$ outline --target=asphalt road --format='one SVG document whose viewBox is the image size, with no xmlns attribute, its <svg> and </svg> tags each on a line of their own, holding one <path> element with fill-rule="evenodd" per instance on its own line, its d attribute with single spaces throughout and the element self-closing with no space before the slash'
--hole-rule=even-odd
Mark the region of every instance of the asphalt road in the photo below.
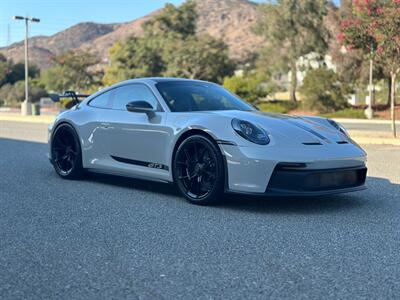
<svg viewBox="0 0 400 300">
<path fill-rule="evenodd" d="M 0 139 L 0 299 L 114 299 L 118 298 L 139 299 L 306 299 L 400 299 L 400 148 L 388 146 L 368 146 L 369 166 L 368 190 L 352 194 L 319 198 L 265 199 L 242 197 L 227 197 L 221 205 L 214 207 L 201 207 L 189 204 L 169 185 L 93 174 L 83 181 L 66 181 L 57 177 L 46 158 L 46 144 Z"/>
</svg>

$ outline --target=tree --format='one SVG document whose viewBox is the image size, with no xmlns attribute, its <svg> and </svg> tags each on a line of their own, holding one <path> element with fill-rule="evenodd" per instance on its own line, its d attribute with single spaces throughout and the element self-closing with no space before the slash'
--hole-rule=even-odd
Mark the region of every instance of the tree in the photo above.
<svg viewBox="0 0 400 300">
<path fill-rule="evenodd" d="M 192 36 L 182 40 L 177 40 L 170 44 L 165 55 L 166 71 L 162 73 L 166 76 L 179 77 L 184 77 L 192 79 L 198 79 L 217 82 L 221 82 L 224 77 L 232 74 L 234 70 L 234 63 L 229 59 L 228 52 L 228 47 L 221 41 L 215 39 L 208 35 L 203 35 L 199 37 Z"/>
<path fill-rule="evenodd" d="M 391 107 L 392 129 L 396 138 L 395 113 L 396 81 L 397 77 L 400 72 L 400 0 L 374 0 L 362 1 L 358 0 L 354 2 L 354 12 L 351 18 L 345 21 L 342 25 L 342 41 L 347 47 L 360 49 L 367 53 L 373 53 L 378 61 L 390 75 L 391 79 L 391 86 L 390 90 L 391 100 Z"/>
<path fill-rule="evenodd" d="M 338 76 L 334 71 L 323 68 L 320 68 L 308 71 L 304 79 L 303 84 L 300 88 L 300 91 L 304 97 L 304 106 L 308 109 L 322 113 L 332 112 L 333 111 L 342 109 L 346 107 L 347 103 L 344 95 L 348 93 L 347 86 L 341 83 Z"/>
<path fill-rule="evenodd" d="M 94 69 L 95 65 L 99 63 L 99 61 L 97 57 L 91 54 L 78 50 L 73 50 L 65 53 L 54 58 L 55 65 L 52 67 L 42 72 L 41 79 L 41 83 L 49 90 L 61 92 L 67 90 L 74 90 L 86 92 L 92 90 L 93 86 L 99 83 L 102 73 Z"/>
<path fill-rule="evenodd" d="M 0 87 L 5 84 L 13 84 L 18 81 L 20 80 L 24 80 L 25 76 L 25 72 L 24 65 L 23 63 L 19 63 L 15 64 L 12 60 L 7 60 L 2 54 L 0 57 Z M 33 78 L 38 76 L 40 72 L 39 73 L 39 69 L 35 66 L 33 65 L 29 67 L 29 69 L 28 73 L 30 78 Z"/>
<path fill-rule="evenodd" d="M 164 36 L 164 37 L 173 35 L 175 37 L 179 36 L 182 40 L 183 39 L 196 35 L 196 21 L 198 16 L 197 14 L 195 1 L 190 0 L 185 2 L 181 6 L 177 7 L 171 4 L 166 4 L 162 12 L 158 14 L 143 24 L 143 28 L 146 36 Z"/>
<path fill-rule="evenodd" d="M 312 52 L 316 52 L 323 53 L 327 47 L 328 31 L 324 28 L 323 19 L 326 14 L 327 0 L 276 0 L 265 4 L 263 9 L 264 17 L 257 27 L 256 32 L 266 38 L 268 49 L 274 53 L 274 60 L 289 69 L 291 73 L 290 96 L 292 101 L 296 103 L 297 75 L 297 69 L 296 62 L 299 57 Z"/>
<path fill-rule="evenodd" d="M 222 42 L 206 35 L 196 36 L 196 23 L 197 17 L 195 1 L 187 1 L 179 7 L 169 4 L 158 14 L 143 24 L 144 33 L 143 37 L 130 37 L 123 43 L 115 43 L 110 52 L 110 64 L 107 68 L 102 82 L 109 85 L 119 81 L 137 77 L 166 76 L 172 76 L 192 78 L 214 81 L 221 81 L 224 77 L 232 74 L 233 68 L 233 62 L 229 59 L 227 46 Z"/>
<path fill-rule="evenodd" d="M 161 76 L 165 68 L 165 63 L 162 56 L 162 50 L 157 39 L 153 38 L 144 38 L 130 37 L 123 44 L 117 41 L 110 50 L 110 57 L 111 63 L 106 69 L 105 75 L 103 81 L 107 86 L 123 80 L 139 77 Z"/>
</svg>

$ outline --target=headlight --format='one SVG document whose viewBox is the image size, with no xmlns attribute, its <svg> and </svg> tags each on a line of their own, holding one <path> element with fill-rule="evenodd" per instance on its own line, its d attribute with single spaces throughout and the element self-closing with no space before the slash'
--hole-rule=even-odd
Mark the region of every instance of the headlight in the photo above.
<svg viewBox="0 0 400 300">
<path fill-rule="evenodd" d="M 233 128 L 239 135 L 247 140 L 256 144 L 262 145 L 266 145 L 270 143 L 270 140 L 266 131 L 265 131 L 261 128 L 247 121 L 237 119 L 233 119 L 231 123 Z"/>
<path fill-rule="evenodd" d="M 340 124 L 333 120 L 329 119 L 328 118 L 328 122 L 335 128 L 342 133 L 347 136 L 349 136 L 347 130 Z"/>
</svg>

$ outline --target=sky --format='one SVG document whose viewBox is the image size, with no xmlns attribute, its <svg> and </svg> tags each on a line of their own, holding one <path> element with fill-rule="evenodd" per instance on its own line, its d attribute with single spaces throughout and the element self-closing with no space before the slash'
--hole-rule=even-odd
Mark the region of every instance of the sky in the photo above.
<svg viewBox="0 0 400 300">
<path fill-rule="evenodd" d="M 185 0 L 0 0 L 0 47 L 22 40 L 24 38 L 25 28 L 23 21 L 16 21 L 11 18 L 15 15 L 29 16 L 42 19 L 40 23 L 33 23 L 29 28 L 29 36 L 44 35 L 51 35 L 56 33 L 78 23 L 90 21 L 98 23 L 116 23 L 130 21 L 145 15 L 157 9 L 162 7 L 167 3 L 171 3 L 176 5 L 181 4 Z M 253 2 L 264 2 L 264 0 L 253 0 Z"/>
</svg>

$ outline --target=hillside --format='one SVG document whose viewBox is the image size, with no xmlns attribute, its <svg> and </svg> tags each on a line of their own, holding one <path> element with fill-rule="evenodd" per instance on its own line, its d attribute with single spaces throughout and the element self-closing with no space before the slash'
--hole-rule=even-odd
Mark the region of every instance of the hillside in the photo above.
<svg viewBox="0 0 400 300">
<path fill-rule="evenodd" d="M 48 67 L 51 63 L 51 58 L 56 55 L 68 50 L 75 49 L 81 49 L 98 54 L 104 64 L 108 62 L 108 49 L 117 41 L 122 41 L 131 35 L 140 35 L 142 31 L 141 24 L 158 11 L 155 11 L 149 15 L 126 23 L 112 24 L 80 23 L 56 34 L 51 36 L 43 36 L 33 37 L 29 39 L 30 51 L 30 61 L 42 68 Z M 251 29 L 256 22 L 259 15 L 256 4 L 246 0 L 197 0 L 199 18 L 197 26 L 199 34 L 207 33 L 216 38 L 221 39 L 229 46 L 231 57 L 235 59 L 243 61 L 262 44 L 262 39 L 254 35 Z M 0 52 L 17 62 L 23 60 L 24 54 L 23 41 L 4 48 L 0 48 Z"/>
</svg>

